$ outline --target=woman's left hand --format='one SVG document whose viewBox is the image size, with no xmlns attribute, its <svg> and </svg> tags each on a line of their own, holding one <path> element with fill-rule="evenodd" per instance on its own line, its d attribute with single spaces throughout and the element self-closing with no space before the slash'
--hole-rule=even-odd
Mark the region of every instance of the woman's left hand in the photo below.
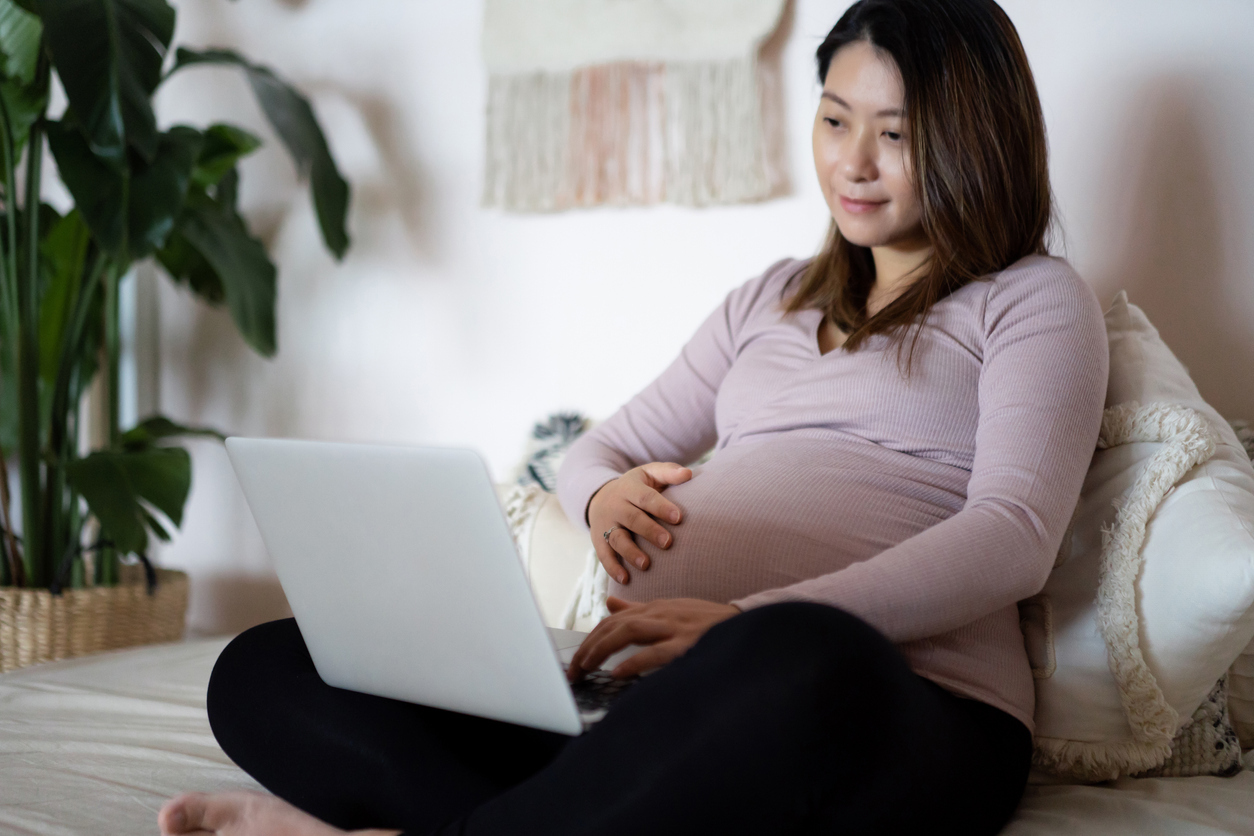
<svg viewBox="0 0 1254 836">
<path fill-rule="evenodd" d="M 626 678 L 662 666 L 685 652 L 698 641 L 711 626 L 742 612 L 736 606 L 697 599 L 660 599 L 645 603 L 629 602 L 610 595 L 606 602 L 611 615 L 600 621 L 584 640 L 574 655 L 568 669 L 568 679 L 573 682 L 588 672 L 597 670 L 608 657 L 631 644 L 649 645 L 612 669 L 611 675 L 616 678 Z"/>
</svg>

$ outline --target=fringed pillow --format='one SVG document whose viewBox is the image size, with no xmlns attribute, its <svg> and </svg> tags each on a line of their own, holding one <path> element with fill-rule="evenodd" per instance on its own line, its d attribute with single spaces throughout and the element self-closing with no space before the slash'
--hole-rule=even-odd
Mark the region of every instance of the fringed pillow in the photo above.
<svg viewBox="0 0 1254 836">
<path fill-rule="evenodd" d="M 1231 715 L 1231 719 L 1243 750 L 1254 749 L 1254 642 L 1247 647 L 1230 668 L 1228 677 L 1229 693 L 1228 705 Z M 1233 427 L 1247 454 L 1254 459 L 1254 429 L 1247 420 L 1233 421 Z"/>
<path fill-rule="evenodd" d="M 1227 718 L 1224 673 L 1254 636 L 1254 470 L 1230 426 L 1202 398 L 1186 372 L 1142 313 L 1120 292 L 1106 316 L 1111 357 L 1107 404 L 1100 440 L 1073 521 L 1043 592 L 1022 606 L 1025 635 L 1037 685 L 1035 765 L 1051 775 L 1097 782 L 1128 774 L 1225 774 L 1239 769 L 1240 750 Z"/>
</svg>

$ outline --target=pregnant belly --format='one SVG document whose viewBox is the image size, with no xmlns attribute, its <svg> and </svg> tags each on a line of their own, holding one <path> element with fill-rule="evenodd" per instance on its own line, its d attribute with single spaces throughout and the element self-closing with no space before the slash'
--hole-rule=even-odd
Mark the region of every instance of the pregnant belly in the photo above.
<svg viewBox="0 0 1254 836">
<path fill-rule="evenodd" d="M 651 564 L 644 572 L 629 565 L 630 580 L 625 586 L 611 580 L 609 593 L 630 601 L 645 601 L 658 598 L 691 597 L 723 602 L 826 574 L 866 559 L 953 515 L 963 505 L 968 474 L 964 470 L 861 442 L 787 435 L 723 449 L 707 464 L 694 469 L 694 478 L 663 493 L 684 512 L 680 525 L 664 525 L 674 536 L 671 548 L 663 550 L 637 537 Z"/>
</svg>

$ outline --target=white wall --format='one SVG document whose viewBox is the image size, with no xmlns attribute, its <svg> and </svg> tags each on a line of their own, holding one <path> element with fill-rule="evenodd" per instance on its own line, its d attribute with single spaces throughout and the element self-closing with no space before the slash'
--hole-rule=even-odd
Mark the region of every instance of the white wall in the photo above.
<svg viewBox="0 0 1254 836">
<path fill-rule="evenodd" d="M 532 421 L 562 407 L 604 417 L 655 375 L 725 292 L 781 257 L 813 253 L 829 220 L 810 166 L 809 127 L 817 95 L 811 53 L 848 2 L 797 0 L 783 57 L 793 196 L 757 205 L 714 209 L 606 209 L 541 216 L 510 216 L 478 206 L 486 78 L 478 53 L 481 2 L 310 0 L 306 2 L 181 2 L 177 43 L 237 47 L 309 92 L 354 192 L 350 255 L 337 266 L 321 248 L 308 200 L 237 72 L 197 69 L 171 81 L 158 100 L 162 123 L 233 121 L 264 135 L 269 146 L 244 165 L 243 203 L 252 222 L 264 231 L 280 267 L 279 356 L 268 362 L 248 353 L 224 312 L 208 310 L 165 281 L 160 291 L 160 407 L 172 417 L 216 426 L 230 433 L 383 442 L 463 444 L 479 447 L 502 479 L 518 459 Z M 1240 0 L 1049 0 L 1015 0 L 1004 4 L 1024 40 L 1043 100 L 1051 139 L 1053 179 L 1070 259 L 1104 299 L 1125 286 L 1191 368 L 1203 392 L 1226 416 L 1254 416 L 1254 165 L 1254 4 Z M 182 531 L 161 560 L 193 572 L 192 628 L 203 633 L 235 629 L 283 611 L 263 548 L 220 446 L 196 442 L 194 488 Z"/>
</svg>

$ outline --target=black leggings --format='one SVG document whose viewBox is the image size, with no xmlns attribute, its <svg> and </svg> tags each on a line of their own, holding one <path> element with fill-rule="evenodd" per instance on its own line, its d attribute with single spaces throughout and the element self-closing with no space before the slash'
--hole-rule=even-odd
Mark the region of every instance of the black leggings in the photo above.
<svg viewBox="0 0 1254 836">
<path fill-rule="evenodd" d="M 402 828 L 409 834 L 588 836 L 694 834 L 996 834 L 1009 819 L 1024 792 L 1031 754 L 1031 736 L 1021 721 L 982 702 L 960 698 L 912 672 L 896 647 L 865 622 L 837 608 L 808 603 L 782 603 L 754 609 L 717 624 L 686 654 L 641 680 L 589 732 L 574 737 L 338 689 L 321 682 L 293 619 L 261 625 L 237 637 L 220 655 L 209 683 L 208 712 L 213 731 L 226 753 L 265 787 L 300 808 L 340 828 Z"/>
</svg>

